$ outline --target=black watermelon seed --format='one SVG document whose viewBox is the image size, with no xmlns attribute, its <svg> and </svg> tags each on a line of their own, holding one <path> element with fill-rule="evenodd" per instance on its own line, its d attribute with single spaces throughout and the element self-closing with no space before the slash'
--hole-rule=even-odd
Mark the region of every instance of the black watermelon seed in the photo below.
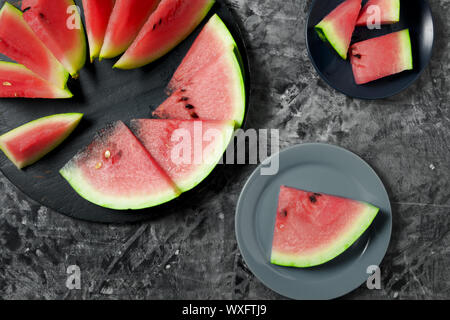
<svg viewBox="0 0 450 320">
<path fill-rule="evenodd" d="M 186 92 L 186 89 L 180 89 L 181 92 Z"/>
<path fill-rule="evenodd" d="M 179 101 L 187 101 L 190 99 L 187 97 L 181 97 Z"/>
<path fill-rule="evenodd" d="M 311 202 L 312 203 L 316 203 L 317 201 L 317 200 L 316 196 L 312 195 L 309 197 L 309 198 Z"/>
<path fill-rule="evenodd" d="M 200 117 L 194 112 L 192 112 L 191 115 L 192 118 L 197 119 Z"/>
<path fill-rule="evenodd" d="M 314 193 L 314 195 L 318 197 L 322 196 L 322 194 L 318 193 Z"/>
<path fill-rule="evenodd" d="M 45 17 L 46 16 L 42 13 L 39 13 L 40 18 L 44 19 Z"/>
<path fill-rule="evenodd" d="M 190 104 L 187 104 L 185 107 L 185 108 L 190 110 L 194 109 L 194 106 Z"/>
<path fill-rule="evenodd" d="M 152 31 L 153 29 L 154 31 L 156 27 L 156 23 L 155 25 L 154 23 Z"/>
<path fill-rule="evenodd" d="M 288 213 L 287 210 L 283 210 L 282 213 L 284 216 L 285 217 L 287 217 Z"/>
<path fill-rule="evenodd" d="M 23 13 L 24 13 L 29 10 L 31 9 L 31 7 L 27 7 L 23 9 Z"/>
<path fill-rule="evenodd" d="M 162 17 L 159 21 L 159 25 L 161 25 L 162 21 Z"/>
<path fill-rule="evenodd" d="M 363 57 L 359 54 L 354 54 L 353 56 L 356 58 L 360 59 Z"/>
</svg>

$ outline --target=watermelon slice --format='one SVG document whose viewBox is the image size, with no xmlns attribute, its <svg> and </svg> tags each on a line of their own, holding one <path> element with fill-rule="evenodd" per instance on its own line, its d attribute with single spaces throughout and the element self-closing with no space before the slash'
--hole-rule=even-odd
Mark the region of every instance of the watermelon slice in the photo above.
<svg viewBox="0 0 450 320">
<path fill-rule="evenodd" d="M 160 1 L 161 0 L 116 0 L 116 2 L 109 21 L 103 45 L 100 54 L 100 59 L 107 58 L 112 58 L 124 53 L 136 37 L 140 30 L 151 14 L 156 8 Z"/>
<path fill-rule="evenodd" d="M 77 126 L 83 115 L 79 113 L 70 113 L 66 114 L 59 114 L 42 118 L 28 123 L 5 134 L 0 137 L 0 148 L 16 167 L 20 169 L 26 166 L 33 164 L 55 148 L 64 141 Z"/>
<path fill-rule="evenodd" d="M 66 179 L 78 194 L 87 200 L 97 205 L 117 210 L 134 209 L 140 209 L 155 206 L 166 202 L 178 196 L 180 192 L 167 175 L 159 166 L 143 146 L 125 125 L 123 122 L 119 121 L 99 132 L 93 142 L 86 148 L 82 150 L 60 170 L 61 175 Z"/>
<path fill-rule="evenodd" d="M 55 99 L 62 98 L 69 98 L 73 96 L 71 92 L 67 89 L 61 89 L 51 84 L 38 76 L 22 65 L 10 62 L 0 61 L 0 97 L 5 98 L 14 98 L 18 97 L 33 98 L 51 98 Z"/>
<path fill-rule="evenodd" d="M 408 28 L 401 31 L 359 42 L 352 45 L 351 50 L 351 61 L 354 77 L 357 84 L 363 84 L 391 75 L 407 70 L 413 70 L 413 62 L 410 35 Z"/>
<path fill-rule="evenodd" d="M 111 13 L 115 4 L 115 0 L 82 0 L 85 18 L 87 34 L 89 42 L 90 60 L 92 63 L 95 58 L 99 57 L 100 52 L 104 41 L 104 38 Z"/>
<path fill-rule="evenodd" d="M 191 80 L 182 87 L 177 90 L 161 105 L 157 108 L 153 114 L 159 118 L 182 119 L 223 120 L 234 120 L 236 127 L 240 127 L 243 121 L 245 110 L 245 91 L 244 84 L 240 67 L 234 52 L 228 52 L 220 57 L 216 62 L 197 72 Z"/>
<path fill-rule="evenodd" d="M 347 53 L 359 14 L 361 7 L 361 0 L 347 0 L 342 3 L 323 19 L 320 23 L 315 26 L 315 29 L 321 39 L 325 42 L 329 42 L 336 51 L 344 60 L 347 59 Z"/>
<path fill-rule="evenodd" d="M 329 195 L 299 190 L 290 187 L 282 186 L 280 190 L 271 257 L 271 263 L 276 265 L 298 267 L 310 267 L 322 264 L 334 258 L 343 252 L 359 238 L 371 224 L 380 209 L 366 203 Z"/>
<path fill-rule="evenodd" d="M 395 23 L 400 21 L 400 0 L 369 0 L 362 10 L 356 24 L 358 26 L 366 26 L 373 23 L 377 22 L 378 17 L 375 15 L 379 14 L 379 24 L 390 24 Z M 374 12 L 373 6 L 377 7 Z"/>
<path fill-rule="evenodd" d="M 136 38 L 128 49 L 114 67 L 121 69 L 131 69 L 141 67 L 158 59 L 171 50 L 188 36 L 197 26 L 203 19 L 209 11 L 216 0 L 162 0 L 155 12 L 150 17 L 141 30 Z"/>
<path fill-rule="evenodd" d="M 214 14 L 202 30 L 173 76 L 168 86 L 169 91 L 174 91 L 179 88 L 184 86 L 197 72 L 205 67 L 214 63 L 221 55 L 237 49 L 236 44 L 231 34 L 223 22 L 216 13 Z"/>
<path fill-rule="evenodd" d="M 132 121 L 131 126 L 132 130 L 147 149 L 152 156 L 175 183 L 180 191 L 184 192 L 193 188 L 206 178 L 218 163 L 227 147 L 232 137 L 234 130 L 234 123 L 230 121 L 206 121 L 184 120 L 173 120 L 141 119 Z"/>
<path fill-rule="evenodd" d="M 19 63 L 22 64 L 49 82 L 60 88 L 65 88 L 68 76 L 68 73 L 62 65 L 47 48 L 23 19 L 22 12 L 7 2 L 5 3 L 0 11 L 0 52 Z"/>
<path fill-rule="evenodd" d="M 22 9 L 24 12 L 23 16 L 25 20 L 38 37 L 47 47 L 73 77 L 78 77 L 78 71 L 84 66 L 86 59 L 86 41 L 83 27 L 80 15 L 74 4 L 73 0 L 22 0 Z"/>
</svg>

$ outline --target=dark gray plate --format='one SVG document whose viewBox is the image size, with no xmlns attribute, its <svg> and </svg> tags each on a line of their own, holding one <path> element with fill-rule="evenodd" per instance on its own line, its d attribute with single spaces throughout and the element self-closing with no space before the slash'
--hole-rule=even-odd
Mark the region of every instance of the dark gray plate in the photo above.
<svg viewBox="0 0 450 320">
<path fill-rule="evenodd" d="M 25 99 L 0 99 L 0 135 L 18 126 L 35 119 L 57 113 L 80 112 L 86 114 L 78 127 L 64 143 L 40 161 L 22 170 L 17 170 L 14 165 L 0 152 L 0 170 L 13 184 L 31 198 L 43 205 L 71 217 L 95 222 L 114 223 L 136 222 L 157 217 L 172 211 L 180 211 L 198 202 L 191 199 L 201 198 L 201 190 L 207 185 L 210 189 L 217 185 L 221 185 L 219 171 L 226 170 L 225 166 L 218 168 L 199 186 L 167 204 L 144 210 L 132 211 L 117 211 L 97 206 L 80 197 L 60 175 L 58 171 L 82 148 L 91 142 L 96 132 L 110 122 L 121 120 L 128 124 L 130 119 L 152 117 L 152 111 L 167 98 L 165 88 L 171 77 L 202 28 L 212 15 L 217 13 L 227 26 L 236 40 L 242 59 L 247 97 L 247 108 L 250 97 L 250 74 L 246 46 L 237 21 L 227 5 L 221 1 L 217 1 L 208 15 L 194 32 L 172 51 L 157 61 L 142 68 L 131 70 L 115 70 L 111 68 L 117 59 L 88 64 L 81 70 L 79 80 L 69 80 L 69 87 L 74 94 L 74 98 L 65 100 Z M 81 0 L 76 0 L 77 5 L 81 5 Z M 0 6 L 5 1 L 0 0 Z"/>
<path fill-rule="evenodd" d="M 332 299 L 343 295 L 353 290 L 366 281 L 370 274 L 366 273 L 368 266 L 380 264 L 387 250 L 391 236 L 392 222 L 392 214 L 388 195 L 380 179 L 370 166 L 356 155 L 342 148 L 325 144 L 303 144 L 284 150 L 278 155 L 280 167 L 278 174 L 273 176 L 261 176 L 261 166 L 256 169 L 247 182 L 240 196 L 237 207 L 235 225 L 238 244 L 243 257 L 249 268 L 266 286 L 280 294 L 293 299 Z M 281 185 L 336 195 L 368 202 L 380 208 L 380 212 L 368 230 L 348 249 L 338 257 L 320 266 L 305 269 L 277 266 L 270 263 L 270 257 L 279 190 Z"/>
<path fill-rule="evenodd" d="M 434 36 L 434 28 L 431 10 L 426 0 L 401 0 L 400 22 L 389 25 L 384 25 L 378 30 L 370 30 L 366 27 L 356 27 L 352 40 L 353 43 L 409 28 L 411 37 L 413 56 L 414 69 L 397 74 L 362 85 L 357 85 L 354 80 L 351 65 L 348 58 L 345 62 L 329 45 L 320 40 L 313 27 L 344 0 L 329 0 L 325 1 L 315 0 L 312 5 L 308 18 L 306 32 L 306 37 L 309 56 L 320 76 L 332 87 L 348 96 L 365 99 L 376 99 L 385 98 L 397 94 L 411 85 L 422 73 L 431 58 Z M 363 5 L 368 1 L 364 0 Z"/>
</svg>

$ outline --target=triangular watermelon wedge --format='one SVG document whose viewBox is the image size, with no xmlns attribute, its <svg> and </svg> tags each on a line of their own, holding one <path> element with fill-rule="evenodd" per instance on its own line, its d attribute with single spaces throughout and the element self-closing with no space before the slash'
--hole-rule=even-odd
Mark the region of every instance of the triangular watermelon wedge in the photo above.
<svg viewBox="0 0 450 320">
<path fill-rule="evenodd" d="M 184 192 L 193 188 L 206 178 L 220 160 L 230 141 L 233 135 L 234 129 L 234 123 L 231 121 L 211 121 L 177 120 L 140 119 L 131 121 L 131 129 L 153 157 L 175 183 L 180 191 Z"/>
<path fill-rule="evenodd" d="M 32 71 L 59 88 L 65 88 L 68 76 L 68 73 L 60 62 L 54 56 L 23 19 L 22 12 L 7 2 L 5 3 L 0 11 L 0 52 L 19 63 L 22 64 Z"/>
<path fill-rule="evenodd" d="M 22 65 L 10 62 L 0 61 L 0 98 L 45 98 L 56 99 L 69 98 L 73 96 L 71 92 L 67 89 L 62 89 L 57 87 L 38 76 Z"/>
<path fill-rule="evenodd" d="M 329 42 L 336 51 L 344 60 L 347 59 L 347 54 L 355 27 L 361 8 L 361 0 L 346 0 L 337 7 L 323 19 L 320 23 L 315 26 L 315 29 L 320 38 L 325 42 Z"/>
<path fill-rule="evenodd" d="M 92 143 L 81 151 L 61 169 L 60 173 L 80 196 L 97 205 L 116 210 L 141 209 L 158 205 L 176 198 L 180 193 L 173 182 L 150 155 L 143 145 L 136 138 L 123 122 L 118 121 L 99 132 Z"/>
<path fill-rule="evenodd" d="M 390 24 L 395 23 L 400 21 L 400 0 L 369 0 L 362 10 L 356 24 L 358 26 L 364 26 L 378 22 L 381 24 Z"/>
<path fill-rule="evenodd" d="M 320 265 L 329 261 L 339 255 L 352 245 L 369 227 L 379 211 L 379 209 L 367 203 L 340 197 L 300 190 L 281 185 L 276 216 L 271 258 L 271 263 L 276 265 L 298 267 L 302 268 Z"/>
<path fill-rule="evenodd" d="M 38 119 L 23 125 L 11 131 L 0 136 L 0 148 L 13 163 L 19 169 L 32 164 L 36 162 L 63 142 L 78 125 L 83 115 L 79 113 L 69 113 L 67 114 L 59 114 Z"/>
<path fill-rule="evenodd" d="M 136 37 L 140 30 L 151 14 L 156 8 L 160 1 L 161 0 L 116 0 L 116 2 L 109 21 L 100 55 L 100 59 L 109 58 L 113 58 L 125 52 Z"/>
<path fill-rule="evenodd" d="M 246 100 L 244 83 L 240 66 L 234 52 L 229 52 L 224 54 L 212 64 L 197 72 L 189 81 L 176 91 L 154 111 L 154 115 L 160 118 L 172 119 L 223 120 L 234 121 L 237 128 L 241 126 L 244 118 Z"/>
<path fill-rule="evenodd" d="M 136 38 L 128 49 L 114 67 L 121 69 L 131 69 L 141 67 L 158 59 L 170 51 L 188 36 L 194 30 L 207 14 L 216 0 L 162 0 L 155 11 L 150 17 L 140 31 Z"/>
<path fill-rule="evenodd" d="M 38 37 L 47 47 L 71 75 L 75 78 L 78 76 L 78 71 L 84 66 L 86 59 L 86 42 L 83 25 L 77 8 L 72 0 L 23 0 L 22 3 L 23 16 L 25 20 Z"/>
<path fill-rule="evenodd" d="M 82 0 L 84 12 L 86 25 L 86 30 L 89 42 L 90 60 L 92 63 L 95 58 L 99 57 L 100 52 L 103 44 L 106 31 L 110 17 L 112 11 L 116 0 Z"/>
<path fill-rule="evenodd" d="M 197 72 L 205 67 L 210 65 L 216 61 L 221 56 L 235 50 L 238 51 L 237 46 L 231 34 L 223 22 L 217 14 L 214 14 L 203 28 L 174 74 L 168 86 L 168 91 L 172 92 L 184 86 Z"/>
</svg>

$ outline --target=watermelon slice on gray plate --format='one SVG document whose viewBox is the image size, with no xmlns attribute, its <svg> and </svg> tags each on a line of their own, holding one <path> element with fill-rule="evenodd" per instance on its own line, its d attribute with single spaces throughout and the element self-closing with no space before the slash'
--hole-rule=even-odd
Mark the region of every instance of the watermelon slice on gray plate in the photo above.
<svg viewBox="0 0 450 320">
<path fill-rule="evenodd" d="M 304 268 L 320 265 L 329 261 L 339 255 L 352 245 L 368 228 L 378 213 L 379 209 L 367 203 L 340 197 L 300 190 L 281 185 L 278 203 L 272 249 L 271 263 L 278 265 Z"/>
</svg>

